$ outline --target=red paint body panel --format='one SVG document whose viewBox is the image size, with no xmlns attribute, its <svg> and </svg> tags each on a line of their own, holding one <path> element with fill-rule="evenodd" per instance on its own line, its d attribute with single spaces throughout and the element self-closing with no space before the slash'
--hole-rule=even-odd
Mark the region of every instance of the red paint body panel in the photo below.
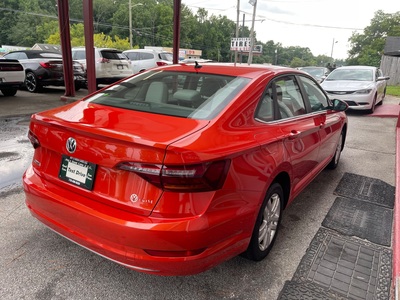
<svg viewBox="0 0 400 300">
<path fill-rule="evenodd" d="M 201 71 L 193 71 L 193 66 L 166 66 L 154 70 L 183 74 L 189 73 L 197 80 L 202 74 L 211 75 L 238 76 L 248 81 L 245 86 L 231 95 L 230 101 L 223 105 L 218 113 L 208 119 L 172 116 L 174 112 L 163 114 L 124 108 L 133 105 L 141 109 L 166 108 L 176 104 L 137 101 L 129 96 L 120 108 L 96 103 L 96 97 L 108 97 L 109 101 L 118 101 L 119 83 L 115 84 L 112 92 L 101 91 L 73 104 L 33 115 L 30 126 L 31 140 L 37 141 L 32 164 L 25 173 L 23 179 L 27 205 L 33 216 L 58 233 L 86 248 L 132 269 L 153 274 L 166 275 L 187 275 L 202 272 L 245 251 L 248 246 L 257 216 L 269 186 L 276 180 L 285 178 L 285 204 L 290 203 L 329 162 L 333 157 L 339 136 L 346 123 L 345 114 L 330 109 L 293 118 L 271 122 L 262 122 L 256 118 L 258 104 L 271 79 L 281 75 L 302 75 L 302 72 L 284 68 L 244 67 L 217 65 L 203 65 Z M 94 164 L 96 169 L 92 188 L 87 189 L 65 180 L 62 176 L 62 158 L 68 155 L 81 162 Z M 194 166 L 209 166 L 214 162 L 223 162 L 224 169 L 215 168 L 206 175 L 189 175 Z M 182 93 L 188 97 L 195 97 L 198 90 L 189 88 Z M 69 153 L 68 141 L 72 137 L 77 148 Z M 132 95 L 140 95 L 141 90 L 132 83 Z M 167 176 L 179 179 L 166 188 Z M 222 177 L 221 185 L 203 186 Z M 153 70 L 137 76 L 158 76 Z M 198 182 L 197 177 L 201 178 L 201 189 L 191 190 Z M 195 179 L 184 185 L 179 185 L 191 176 Z M 176 107 L 190 113 L 192 107 Z M 188 83 L 176 81 L 182 87 Z M 157 83 L 162 89 L 163 83 Z"/>
</svg>

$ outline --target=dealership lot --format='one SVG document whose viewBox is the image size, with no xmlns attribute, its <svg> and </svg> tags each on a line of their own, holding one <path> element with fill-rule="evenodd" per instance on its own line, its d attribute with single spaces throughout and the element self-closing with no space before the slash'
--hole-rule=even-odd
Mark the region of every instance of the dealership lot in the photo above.
<svg viewBox="0 0 400 300">
<path fill-rule="evenodd" d="M 346 172 L 379 179 L 394 187 L 395 179 L 395 129 L 398 118 L 386 118 L 372 117 L 357 113 L 349 113 L 349 131 L 346 146 L 343 152 L 339 166 L 335 171 L 324 170 L 284 213 L 282 227 L 275 246 L 267 259 L 259 263 L 251 262 L 239 256 L 209 271 L 195 276 L 183 277 L 158 277 L 135 272 L 95 255 L 55 234 L 31 217 L 24 203 L 24 195 L 20 186 L 4 191 L 0 191 L 0 233 L 3 238 L 0 242 L 0 293 L 4 299 L 189 299 L 277 299 L 286 281 L 290 281 L 307 249 L 337 197 L 334 192 Z M 63 94 L 63 89 L 48 89 L 45 94 L 31 94 L 20 90 L 15 97 L 0 97 L 0 119 L 2 124 L 11 119 L 18 119 L 22 131 L 26 130 L 29 115 L 34 112 L 65 104 L 60 98 Z M 398 104 L 399 99 L 387 97 L 385 103 Z M 83 97 L 87 91 L 81 90 L 76 94 Z"/>
</svg>

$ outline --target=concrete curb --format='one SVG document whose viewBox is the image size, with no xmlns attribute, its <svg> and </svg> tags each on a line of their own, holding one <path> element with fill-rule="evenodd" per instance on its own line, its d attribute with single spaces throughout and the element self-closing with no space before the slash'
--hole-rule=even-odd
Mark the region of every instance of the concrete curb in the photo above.
<svg viewBox="0 0 400 300">
<path fill-rule="evenodd" d="M 400 237 L 400 207 L 399 203 L 400 195 L 400 112 L 399 114 L 396 129 L 396 149 L 395 182 L 396 185 L 395 190 L 395 196 L 394 219 L 394 223 L 393 228 L 394 232 L 393 239 L 393 282 L 395 290 L 395 299 L 398 300 L 400 299 Z"/>
</svg>

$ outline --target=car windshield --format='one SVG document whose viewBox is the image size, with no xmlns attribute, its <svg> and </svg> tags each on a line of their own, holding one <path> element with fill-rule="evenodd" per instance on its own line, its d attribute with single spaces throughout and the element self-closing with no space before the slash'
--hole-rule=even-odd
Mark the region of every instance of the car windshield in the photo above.
<svg viewBox="0 0 400 300">
<path fill-rule="evenodd" d="M 320 77 L 324 76 L 324 69 L 320 68 L 302 68 L 301 70 L 308 73 L 309 74 L 315 77 Z"/>
<path fill-rule="evenodd" d="M 331 81 L 340 80 L 361 81 L 373 81 L 373 71 L 371 70 L 359 69 L 336 69 L 330 74 L 326 80 Z"/>
<path fill-rule="evenodd" d="M 165 115 L 195 119 L 212 119 L 237 96 L 244 87 L 250 82 L 249 78 L 209 74 L 202 74 L 194 72 L 184 72 L 158 71 L 154 70 L 143 73 L 125 80 L 119 84 L 111 87 L 99 93 L 94 95 L 86 100 L 93 103 L 133 110 Z"/>
</svg>

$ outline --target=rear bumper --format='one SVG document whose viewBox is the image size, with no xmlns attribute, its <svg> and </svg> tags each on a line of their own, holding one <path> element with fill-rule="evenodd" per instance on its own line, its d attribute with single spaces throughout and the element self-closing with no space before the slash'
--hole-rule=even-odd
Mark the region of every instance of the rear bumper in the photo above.
<svg viewBox="0 0 400 300">
<path fill-rule="evenodd" d="M 134 270 L 147 273 L 161 275 L 188 275 L 202 272 L 245 251 L 251 235 L 244 232 L 228 235 L 216 242 L 215 236 L 221 236 L 221 226 L 225 227 L 230 226 L 229 222 L 235 222 L 239 220 L 223 220 L 213 221 L 205 215 L 192 218 L 173 219 L 169 220 L 140 216 L 95 202 L 85 205 L 91 199 L 80 199 L 81 196 L 44 181 L 29 168 L 24 174 L 23 181 L 26 198 L 26 204 L 33 216 L 59 234 L 80 245 L 104 257 Z"/>
<path fill-rule="evenodd" d="M 0 82 L 0 90 L 3 89 L 18 89 L 22 87 L 23 86 L 23 82 Z"/>
</svg>

